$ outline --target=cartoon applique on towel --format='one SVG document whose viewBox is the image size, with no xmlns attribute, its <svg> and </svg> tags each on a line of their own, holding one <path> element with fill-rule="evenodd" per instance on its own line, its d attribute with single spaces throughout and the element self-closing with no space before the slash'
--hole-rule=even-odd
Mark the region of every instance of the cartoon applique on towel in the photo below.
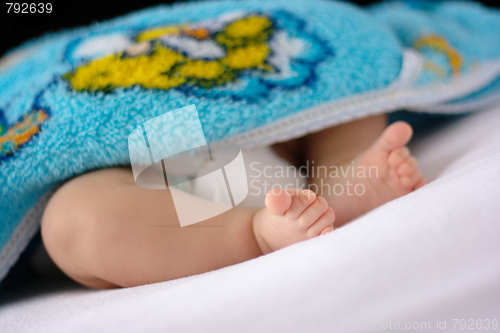
<svg viewBox="0 0 500 333">
<path fill-rule="evenodd" d="M 303 31 L 304 23 L 289 13 L 278 11 L 269 15 L 260 13 L 236 13 L 226 14 L 214 20 L 192 24 L 170 25 L 155 27 L 140 31 L 131 37 L 120 34 L 100 36 L 87 40 L 75 49 L 73 56 L 91 60 L 85 61 L 73 71 L 63 76 L 69 83 L 72 89 L 78 91 L 100 91 L 109 92 L 119 87 L 125 88 L 139 86 L 148 89 L 168 90 L 173 88 L 190 89 L 190 92 L 206 95 L 210 97 L 227 96 L 245 98 L 254 98 L 266 93 L 273 87 L 293 88 L 304 84 L 313 79 L 315 64 L 332 52 L 316 37 Z"/>
<path fill-rule="evenodd" d="M 463 62 L 459 52 L 449 45 L 449 44 L 444 37 L 436 35 L 425 35 L 414 42 L 414 47 L 425 55 L 428 55 L 428 58 L 432 57 L 441 56 L 444 60 L 444 65 L 440 66 L 433 62 L 429 61 L 425 62 L 425 68 L 441 76 L 448 76 L 450 75 L 455 76 L 459 74 L 462 69 Z"/>
<path fill-rule="evenodd" d="M 19 121 L 11 126 L 8 126 L 0 109 L 0 160 L 11 155 L 22 146 L 31 140 L 31 138 L 39 132 L 41 124 L 48 118 L 48 114 L 43 110 L 34 110 L 26 115 Z"/>
</svg>

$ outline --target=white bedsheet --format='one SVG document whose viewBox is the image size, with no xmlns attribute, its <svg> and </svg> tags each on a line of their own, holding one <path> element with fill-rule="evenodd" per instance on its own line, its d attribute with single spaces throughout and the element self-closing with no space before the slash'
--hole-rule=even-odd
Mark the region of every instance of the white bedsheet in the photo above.
<svg viewBox="0 0 500 333">
<path fill-rule="evenodd" d="M 241 264 L 205 274 L 175 281 L 117 290 L 89 290 L 71 285 L 17 297 L 0 306 L 0 332 L 279 332 L 336 331 L 335 327 L 344 325 L 346 331 L 385 331 L 398 325 L 426 329 L 428 322 L 432 331 L 439 325 L 453 331 L 454 319 L 493 320 L 500 320 L 500 107 L 464 119 L 418 141 L 412 148 L 420 160 L 423 172 L 432 182 L 419 190 L 389 203 L 332 233 Z"/>
</svg>

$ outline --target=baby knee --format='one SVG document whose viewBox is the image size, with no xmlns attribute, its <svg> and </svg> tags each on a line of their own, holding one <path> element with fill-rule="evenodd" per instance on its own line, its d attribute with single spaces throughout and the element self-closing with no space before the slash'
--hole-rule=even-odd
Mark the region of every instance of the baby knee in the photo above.
<svg viewBox="0 0 500 333">
<path fill-rule="evenodd" d="M 78 190 L 70 185 L 65 185 L 56 192 L 49 201 L 42 218 L 41 228 L 41 232 L 44 245 L 51 258 L 59 268 L 72 278 L 78 281 L 92 276 L 92 253 L 93 243 L 96 238 L 92 236 L 96 233 L 93 213 L 91 207 L 84 209 L 77 193 L 74 192 Z"/>
</svg>

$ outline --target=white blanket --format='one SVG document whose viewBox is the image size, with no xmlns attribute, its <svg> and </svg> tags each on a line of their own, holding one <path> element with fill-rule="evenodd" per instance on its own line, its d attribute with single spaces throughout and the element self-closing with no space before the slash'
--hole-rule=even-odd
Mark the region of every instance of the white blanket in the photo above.
<svg viewBox="0 0 500 333">
<path fill-rule="evenodd" d="M 216 271 L 180 280 L 118 290 L 92 290 L 71 286 L 66 286 L 21 296 L 7 301 L 0 308 L 0 332 L 285 332 L 330 331 L 342 326 L 347 331 L 383 331 L 400 327 L 436 331 L 437 327 L 458 330 L 465 321 L 467 326 L 477 328 L 480 319 L 484 331 L 493 331 L 492 319 L 500 320 L 500 107 L 464 119 L 418 141 L 412 148 L 420 161 L 423 173 L 433 182 L 422 188 L 372 211 L 354 222 L 327 235 L 291 246 L 266 256 Z"/>
</svg>

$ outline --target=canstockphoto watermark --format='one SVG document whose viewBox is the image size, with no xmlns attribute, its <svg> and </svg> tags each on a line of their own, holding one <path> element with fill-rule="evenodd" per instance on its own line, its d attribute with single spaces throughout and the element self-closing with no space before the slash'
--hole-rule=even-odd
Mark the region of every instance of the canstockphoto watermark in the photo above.
<svg viewBox="0 0 500 333">
<path fill-rule="evenodd" d="M 249 194 L 257 196 L 267 192 L 272 189 L 276 191 L 291 189 L 291 188 L 308 189 L 320 195 L 337 196 L 345 195 L 352 196 L 361 196 L 365 194 L 366 190 L 365 180 L 369 178 L 379 178 L 379 171 L 377 166 L 372 166 L 356 165 L 353 160 L 350 164 L 339 166 L 333 166 L 315 165 L 315 162 L 307 160 L 304 165 L 299 167 L 291 166 L 280 166 L 263 165 L 259 162 L 254 162 L 250 164 L 249 181 L 250 190 Z M 279 182 L 280 179 L 285 179 L 287 182 Z M 307 182 L 303 182 L 304 178 Z"/>
</svg>

